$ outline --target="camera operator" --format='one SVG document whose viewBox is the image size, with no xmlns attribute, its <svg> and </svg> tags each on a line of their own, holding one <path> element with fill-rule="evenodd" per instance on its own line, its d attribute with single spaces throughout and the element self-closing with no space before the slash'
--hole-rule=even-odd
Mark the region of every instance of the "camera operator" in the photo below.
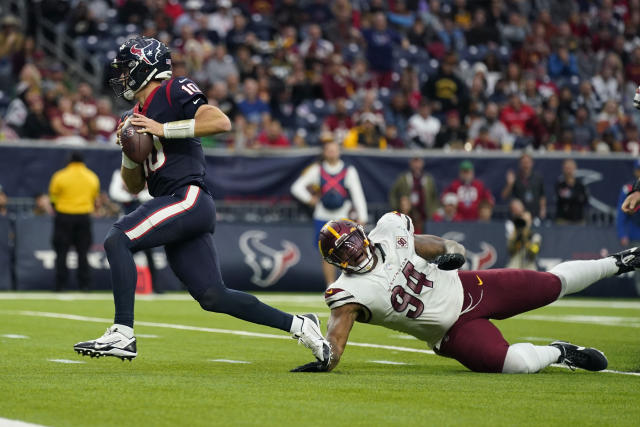
<svg viewBox="0 0 640 427">
<path fill-rule="evenodd" d="M 532 217 L 531 213 L 525 210 L 521 200 L 515 199 L 510 202 L 510 218 L 507 223 L 507 247 L 509 255 L 509 260 L 506 267 L 533 270 L 537 270 L 536 259 L 539 253 L 542 239 L 540 234 L 531 231 Z"/>
</svg>

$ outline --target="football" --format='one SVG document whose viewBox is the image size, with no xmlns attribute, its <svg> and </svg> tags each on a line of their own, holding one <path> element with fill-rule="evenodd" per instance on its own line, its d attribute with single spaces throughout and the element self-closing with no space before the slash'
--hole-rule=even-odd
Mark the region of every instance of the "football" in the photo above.
<svg viewBox="0 0 640 427">
<path fill-rule="evenodd" d="M 139 133 L 138 131 L 142 127 L 131 124 L 129 120 L 127 120 L 122 128 L 121 133 L 120 140 L 123 152 L 133 161 L 137 163 L 143 163 L 150 153 L 153 147 L 153 138 L 151 134 L 147 133 Z"/>
</svg>

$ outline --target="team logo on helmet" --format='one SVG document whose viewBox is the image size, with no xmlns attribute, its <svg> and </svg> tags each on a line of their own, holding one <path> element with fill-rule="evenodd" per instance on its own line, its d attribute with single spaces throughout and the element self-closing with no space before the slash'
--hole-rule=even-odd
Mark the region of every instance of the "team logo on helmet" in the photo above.
<svg viewBox="0 0 640 427">
<path fill-rule="evenodd" d="M 133 44 L 130 48 L 130 53 L 136 56 L 140 60 L 144 62 L 149 65 L 154 65 L 158 63 L 159 58 L 161 51 L 161 44 L 158 40 L 154 39 L 144 39 L 144 44 L 137 43 Z"/>
<path fill-rule="evenodd" d="M 298 248 L 294 243 L 287 240 L 280 241 L 283 249 L 278 250 L 266 245 L 263 241 L 267 238 L 267 233 L 260 230 L 249 230 L 241 234 L 239 241 L 239 246 L 244 255 L 244 261 L 251 269 L 253 273 L 250 281 L 256 285 L 263 288 L 271 286 L 277 283 L 289 269 L 298 263 L 300 259 L 300 252 Z"/>
</svg>

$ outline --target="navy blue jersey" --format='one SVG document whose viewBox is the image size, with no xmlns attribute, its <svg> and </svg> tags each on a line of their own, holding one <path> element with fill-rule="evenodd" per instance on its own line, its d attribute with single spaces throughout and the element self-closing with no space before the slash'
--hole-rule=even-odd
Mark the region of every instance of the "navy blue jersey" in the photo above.
<svg viewBox="0 0 640 427">
<path fill-rule="evenodd" d="M 205 169 L 205 160 L 199 138 L 169 139 L 161 138 L 154 136 L 154 148 L 143 164 L 146 180 L 150 194 L 155 197 L 172 194 L 179 188 L 192 184 L 198 185 L 208 192 L 204 181 Z M 202 105 L 207 104 L 207 99 L 194 82 L 186 77 L 178 77 L 163 81 L 161 85 L 151 93 L 145 102 L 144 107 L 137 104 L 130 110 L 123 114 L 123 119 L 135 112 L 143 115 L 161 123 L 190 119 L 194 118 L 197 109 Z"/>
</svg>

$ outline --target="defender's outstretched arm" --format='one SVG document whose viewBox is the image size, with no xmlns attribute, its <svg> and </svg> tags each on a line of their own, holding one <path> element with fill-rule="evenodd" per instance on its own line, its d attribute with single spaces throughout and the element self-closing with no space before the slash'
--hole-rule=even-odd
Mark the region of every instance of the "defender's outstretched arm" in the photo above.
<svg viewBox="0 0 640 427">
<path fill-rule="evenodd" d="M 362 312 L 363 308 L 358 304 L 351 303 L 331 310 L 328 326 L 327 339 L 331 346 L 331 356 L 329 360 L 324 362 L 318 361 L 312 362 L 298 367 L 292 370 L 292 372 L 325 372 L 333 370 L 338 364 L 346 346 L 349 334 L 355 321 Z"/>
</svg>

